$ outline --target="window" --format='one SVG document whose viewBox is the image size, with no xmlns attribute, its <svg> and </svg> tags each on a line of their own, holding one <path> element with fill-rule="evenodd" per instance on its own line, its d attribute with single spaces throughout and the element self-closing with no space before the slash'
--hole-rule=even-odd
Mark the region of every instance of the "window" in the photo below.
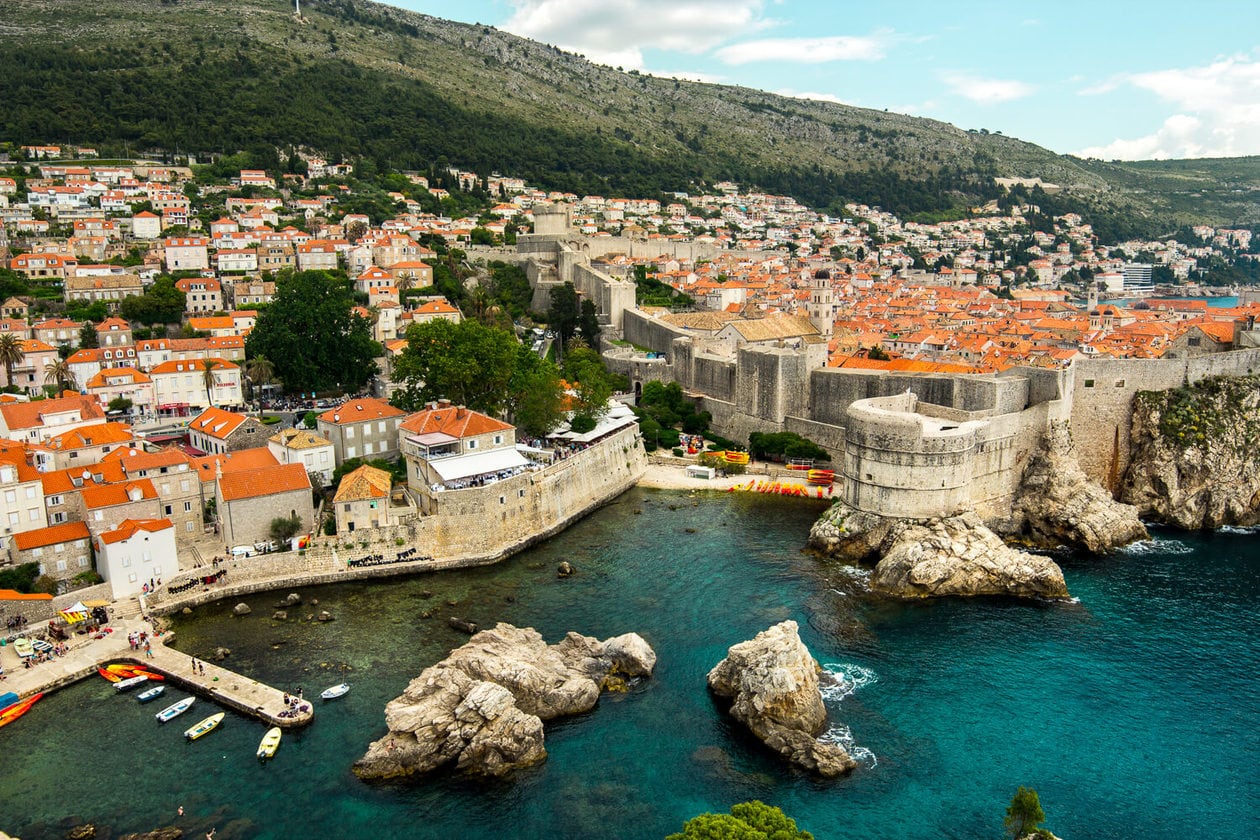
<svg viewBox="0 0 1260 840">
<path fill-rule="evenodd" d="M 36 490 L 34 486 L 28 486 L 25 491 L 27 499 L 34 499 L 36 495 Z"/>
<path fill-rule="evenodd" d="M 64 499 L 59 495 L 47 496 L 45 500 L 47 506 L 57 506 L 62 504 Z"/>
<path fill-rule="evenodd" d="M 59 543 L 54 545 L 54 553 L 64 553 L 66 547 L 64 543 Z"/>
<path fill-rule="evenodd" d="M 386 425 L 385 421 L 379 421 L 377 425 L 377 429 L 378 433 L 384 434 L 386 431 Z"/>
<path fill-rule="evenodd" d="M 192 512 L 192 502 L 187 500 L 184 504 L 184 512 Z"/>
<path fill-rule="evenodd" d="M 180 483 L 180 487 L 181 491 L 186 492 L 189 490 L 189 479 L 182 479 Z"/>
<path fill-rule="evenodd" d="M 1187 340 L 1190 347 L 1199 347 L 1201 344 L 1201 337 L 1192 337 Z"/>
<path fill-rule="evenodd" d="M 1093 388 L 1095 384 L 1095 380 L 1091 379 L 1085 379 L 1084 382 L 1084 388 Z"/>
<path fill-rule="evenodd" d="M 522 488 L 518 490 L 518 498 L 524 498 L 525 494 L 525 490 Z"/>
<path fill-rule="evenodd" d="M 345 438 L 353 438 L 355 435 L 355 428 L 352 426 L 347 426 L 345 430 Z"/>
<path fill-rule="evenodd" d="M 1125 380 L 1121 379 L 1115 381 L 1115 388 L 1125 388 Z"/>
<path fill-rule="evenodd" d="M 500 434 L 496 434 L 494 437 L 494 444 L 498 445 L 503 443 L 503 436 Z"/>
<path fill-rule="evenodd" d="M 84 556 L 80 556 L 78 559 L 78 566 L 81 568 L 85 568 L 88 564 L 88 559 Z"/>
<path fill-rule="evenodd" d="M 33 557 L 38 557 L 42 556 L 44 552 L 42 547 L 37 547 L 33 549 L 31 553 Z"/>
<path fill-rule="evenodd" d="M 164 505 L 164 514 L 169 517 L 173 511 L 173 505 Z"/>
<path fill-rule="evenodd" d="M 194 528 L 194 524 L 192 521 L 188 521 L 185 526 L 187 532 L 192 532 Z"/>
<path fill-rule="evenodd" d="M 504 496 L 500 496 L 500 504 L 503 505 L 506 503 L 506 499 Z"/>
<path fill-rule="evenodd" d="M 66 514 L 63 512 L 57 512 L 52 515 L 51 520 L 51 524 L 59 524 L 65 521 Z"/>
<path fill-rule="evenodd" d="M 28 520 L 32 522 L 37 522 L 41 519 L 37 509 L 29 509 L 28 514 Z"/>
<path fill-rule="evenodd" d="M 19 524 L 20 518 L 18 514 L 15 512 L 8 515 L 9 523 L 12 526 L 16 526 Z"/>
<path fill-rule="evenodd" d="M 357 456 L 357 448 L 352 446 L 346 448 L 346 458 L 349 459 L 353 458 Z"/>
<path fill-rule="evenodd" d="M 62 572 L 66 571 L 67 566 L 67 562 L 63 559 L 56 562 L 56 569 Z"/>
<path fill-rule="evenodd" d="M 477 440 L 469 440 L 467 443 L 467 448 L 470 450 L 477 448 Z"/>
<path fill-rule="evenodd" d="M 100 522 L 98 521 L 103 521 L 103 511 L 94 511 L 94 520 Z"/>
<path fill-rule="evenodd" d="M 351 504 L 347 503 L 345 503 L 343 507 L 344 512 L 350 513 L 351 509 Z"/>
<path fill-rule="evenodd" d="M 365 456 L 373 454 L 374 448 L 374 444 L 370 442 L 365 442 L 364 447 L 364 454 Z"/>
<path fill-rule="evenodd" d="M 11 503 L 16 503 L 16 492 L 12 490 L 5 491 L 5 498 L 6 502 Z"/>
</svg>

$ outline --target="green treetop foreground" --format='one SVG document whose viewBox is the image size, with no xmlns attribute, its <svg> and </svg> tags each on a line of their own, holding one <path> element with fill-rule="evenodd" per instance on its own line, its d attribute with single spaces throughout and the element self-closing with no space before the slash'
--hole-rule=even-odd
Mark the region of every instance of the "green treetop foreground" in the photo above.
<svg viewBox="0 0 1260 840">
<path fill-rule="evenodd" d="M 786 815 L 780 808 L 766 805 L 758 800 L 734 805 L 729 814 L 702 814 L 686 822 L 681 833 L 670 834 L 665 840 L 814 840 L 811 833 L 798 830 L 795 821 Z"/>
</svg>

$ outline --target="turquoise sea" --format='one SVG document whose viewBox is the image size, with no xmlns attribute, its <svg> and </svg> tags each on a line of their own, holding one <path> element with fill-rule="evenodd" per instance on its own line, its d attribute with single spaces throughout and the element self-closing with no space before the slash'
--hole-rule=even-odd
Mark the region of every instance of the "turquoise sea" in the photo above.
<svg viewBox="0 0 1260 840">
<path fill-rule="evenodd" d="M 819 838 L 999 838 L 1003 811 L 1018 784 L 1038 789 L 1050 829 L 1068 839 L 1252 838 L 1259 832 L 1260 668 L 1258 535 L 1159 532 L 1155 540 L 1107 558 L 1060 557 L 1075 603 L 1037 604 L 992 600 L 906 605 L 876 601 L 867 594 L 864 572 L 819 561 L 800 551 L 818 504 L 737 494 L 701 495 L 635 490 L 545 544 L 493 568 L 302 590 L 337 617 L 330 625 L 268 618 L 282 592 L 249 598 L 254 614 L 235 620 L 226 601 L 177 622 L 177 647 L 204 656 L 219 644 L 231 648 L 230 667 L 310 696 L 344 678 L 353 686 L 346 698 L 319 706 L 313 726 L 285 736 L 276 759 L 262 766 L 252 757 L 265 726 L 230 713 L 221 729 L 194 743 L 184 743 L 181 725 L 210 713 L 205 699 L 172 726 L 158 726 L 151 707 L 117 695 L 101 680 L 89 680 L 52 695 L 0 734 L 0 828 L 28 840 L 63 837 L 67 826 L 90 820 L 113 835 L 175 824 L 195 838 L 215 827 L 215 838 L 661 838 L 697 813 L 756 798 L 780 806 Z M 465 639 L 445 625 L 450 614 L 488 625 L 499 620 L 534 626 L 554 642 L 570 629 L 601 637 L 637 630 L 659 654 L 658 672 L 626 694 L 607 696 L 587 715 L 547 725 L 548 761 L 509 780 L 487 783 L 440 776 L 381 786 L 360 783 L 348 766 L 383 729 L 383 706 L 414 676 Z M 849 778 L 821 783 L 789 769 L 717 712 L 705 688 L 705 675 L 730 646 L 787 617 L 797 620 L 814 655 L 847 682 L 829 698 L 833 736 L 851 745 L 861 764 Z M 558 581 L 554 567 L 567 558 L 579 575 Z"/>
</svg>

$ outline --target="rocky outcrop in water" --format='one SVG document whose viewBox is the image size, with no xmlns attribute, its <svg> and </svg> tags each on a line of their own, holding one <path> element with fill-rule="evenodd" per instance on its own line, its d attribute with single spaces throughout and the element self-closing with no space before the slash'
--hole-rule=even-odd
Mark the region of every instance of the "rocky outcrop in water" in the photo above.
<svg viewBox="0 0 1260 840">
<path fill-rule="evenodd" d="M 1149 537 L 1139 518 L 1137 507 L 1115 501 L 1107 491 L 1089 479 L 1079 465 L 1067 423 L 1057 422 L 1051 424 L 1026 468 L 1015 500 L 1012 521 L 1008 533 L 1046 548 L 1067 545 L 1098 554 Z"/>
<path fill-rule="evenodd" d="M 352 769 L 363 779 L 378 779 L 425 772 L 448 764 L 477 775 L 499 776 L 546 759 L 542 721 L 591 710 L 603 689 L 624 687 L 624 679 L 651 675 L 656 655 L 644 639 L 632 633 L 602 641 L 572 633 L 558 644 L 548 646 L 537 631 L 502 623 L 479 633 L 441 662 L 424 670 L 401 695 L 388 703 L 385 710 L 388 735 L 373 743 Z"/>
<path fill-rule="evenodd" d="M 816 737 L 826 725 L 826 714 L 819 688 L 819 667 L 800 638 L 796 621 L 785 621 L 758 634 L 754 639 L 731 646 L 727 657 L 709 672 L 708 685 L 715 695 L 731 700 L 730 714 L 770 747 L 796 765 L 824 777 L 833 777 L 851 771 L 857 764 L 840 745 L 819 741 Z"/>
<path fill-rule="evenodd" d="M 874 559 L 878 561 L 870 578 L 872 590 L 887 596 L 910 599 L 951 596 L 1006 595 L 1019 597 L 1062 598 L 1068 595 L 1061 570 L 1052 560 L 1009 547 L 972 512 L 946 518 L 902 519 L 858 511 L 838 501 L 812 527 L 808 545 L 825 555 L 853 562 Z"/>
<path fill-rule="evenodd" d="M 1120 498 L 1136 507 L 1141 513 L 1186 529 L 1212 529 L 1227 525 L 1248 526 L 1260 523 L 1260 376 L 1210 378 L 1190 387 L 1163 392 L 1140 392 L 1134 399 L 1131 432 L 1131 460 L 1120 486 Z"/>
</svg>

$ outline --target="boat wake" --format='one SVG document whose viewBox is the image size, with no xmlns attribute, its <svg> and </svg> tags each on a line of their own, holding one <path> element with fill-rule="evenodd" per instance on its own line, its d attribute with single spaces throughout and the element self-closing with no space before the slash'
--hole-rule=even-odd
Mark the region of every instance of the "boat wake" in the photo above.
<svg viewBox="0 0 1260 840">
<path fill-rule="evenodd" d="M 821 683 L 820 691 L 825 703 L 834 707 L 861 689 L 878 681 L 878 677 L 872 669 L 849 663 L 828 663 L 823 665 L 823 671 L 832 678 Z M 871 750 L 856 743 L 851 730 L 848 726 L 834 721 L 819 738 L 821 742 L 838 744 L 856 761 L 868 770 L 878 765 L 877 758 Z"/>
<path fill-rule="evenodd" d="M 1195 549 L 1175 539 L 1152 539 L 1135 542 L 1118 549 L 1119 552 L 1132 555 L 1163 554 L 1183 555 L 1193 553 Z"/>
</svg>

